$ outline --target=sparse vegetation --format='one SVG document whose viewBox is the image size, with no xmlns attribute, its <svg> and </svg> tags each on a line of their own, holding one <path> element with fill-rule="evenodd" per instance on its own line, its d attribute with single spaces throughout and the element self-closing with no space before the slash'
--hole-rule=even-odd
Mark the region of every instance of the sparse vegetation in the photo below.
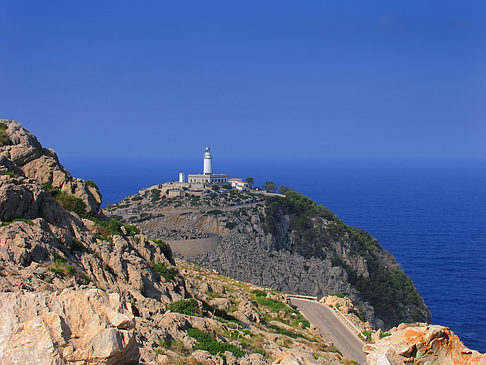
<svg viewBox="0 0 486 365">
<path fill-rule="evenodd" d="M 21 218 L 16 218 L 18 219 L 14 219 L 11 221 L 6 221 L 2 222 L 0 226 L 2 227 L 7 226 L 15 222 L 22 222 L 28 224 L 29 226 L 33 226 L 34 224 L 33 220 Z"/>
<path fill-rule="evenodd" d="M 195 328 L 191 328 L 187 330 L 187 334 L 198 342 L 194 346 L 194 351 L 199 349 L 207 351 L 213 355 L 217 355 L 220 356 L 224 354 L 224 352 L 228 351 L 238 358 L 244 356 L 245 354 L 243 351 L 234 345 L 224 342 L 219 342 L 215 337 Z"/>
<path fill-rule="evenodd" d="M 9 137 L 6 131 L 7 130 L 7 126 L 4 123 L 0 122 L 0 145 L 12 145 L 13 143 Z"/>
<path fill-rule="evenodd" d="M 186 300 L 182 300 L 171 303 L 167 306 L 167 309 L 171 311 L 187 315 L 196 316 L 200 316 L 202 313 L 198 305 L 198 302 L 194 299 L 193 298 Z"/>
<path fill-rule="evenodd" d="M 332 293 L 328 295 L 331 296 L 335 296 L 341 298 L 345 298 L 345 295 L 340 293 Z"/>
<path fill-rule="evenodd" d="M 96 188 L 98 190 L 99 190 L 97 185 L 94 181 L 90 180 L 85 180 L 85 182 L 86 186 Z"/>
<path fill-rule="evenodd" d="M 12 178 L 16 178 L 18 176 L 13 172 L 9 171 L 5 171 L 0 174 L 3 176 L 8 176 Z"/>
<path fill-rule="evenodd" d="M 172 262 L 172 252 L 168 244 L 162 240 L 160 239 L 155 239 L 152 241 L 160 247 L 162 252 L 166 258 L 170 262 Z"/>
<path fill-rule="evenodd" d="M 56 200 L 63 208 L 67 210 L 75 213 L 83 218 L 88 218 L 89 216 L 86 209 L 86 204 L 79 198 L 65 192 L 58 191 L 55 195 Z"/>
<path fill-rule="evenodd" d="M 175 277 L 176 269 L 171 267 L 171 268 L 167 267 L 167 265 L 163 263 L 158 263 L 152 262 L 151 265 L 152 269 L 161 277 L 165 279 L 165 281 L 169 282 L 175 280 Z"/>
</svg>

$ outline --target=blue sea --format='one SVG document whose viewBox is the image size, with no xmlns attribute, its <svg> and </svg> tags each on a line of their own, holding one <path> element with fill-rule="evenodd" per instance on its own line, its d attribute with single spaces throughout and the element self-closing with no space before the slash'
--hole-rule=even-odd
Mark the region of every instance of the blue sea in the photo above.
<svg viewBox="0 0 486 365">
<path fill-rule="evenodd" d="M 433 161 L 423 162 L 399 160 L 363 161 L 264 160 L 260 159 L 242 161 L 220 160 L 214 158 L 213 162 L 216 172 L 227 173 L 234 177 L 254 177 L 258 186 L 270 179 L 278 185 L 288 186 L 311 197 L 316 201 L 332 210 L 347 224 L 365 229 L 378 239 L 381 245 L 391 252 L 414 282 L 432 313 L 433 323 L 448 326 L 471 348 L 486 353 L 486 337 L 484 331 L 486 322 L 486 161 Z M 177 172 L 198 173 L 202 168 L 202 159 L 192 160 L 147 159 L 119 160 L 82 159 L 71 158 L 62 162 L 75 176 L 96 181 L 103 195 L 104 204 L 117 202 L 145 187 L 171 180 L 177 180 Z"/>
</svg>

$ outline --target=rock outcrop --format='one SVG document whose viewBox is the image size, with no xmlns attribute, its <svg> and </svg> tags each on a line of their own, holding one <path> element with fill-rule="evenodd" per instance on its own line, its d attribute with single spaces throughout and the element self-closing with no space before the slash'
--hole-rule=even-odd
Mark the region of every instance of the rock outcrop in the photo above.
<svg viewBox="0 0 486 365">
<path fill-rule="evenodd" d="M 81 179 L 75 178 L 61 165 L 55 152 L 51 149 L 43 148 L 35 136 L 24 128 L 19 122 L 0 119 L 0 123 L 6 125 L 6 131 L 12 143 L 11 145 L 2 146 L 0 154 L 0 173 L 10 172 L 18 176 L 34 179 L 39 182 L 51 184 L 53 188 L 58 188 L 62 191 L 80 198 L 86 205 L 88 213 L 95 214 L 100 211 L 101 195 L 98 189 L 95 185 L 87 183 Z"/>
<path fill-rule="evenodd" d="M 135 336 L 133 315 L 117 293 L 109 294 L 97 289 L 87 289 L 79 290 L 65 289 L 60 294 L 48 293 L 0 293 L 0 309 L 2 313 L 2 324 L 0 328 L 0 363 L 5 364 L 52 364 L 59 363 L 61 359 L 69 363 L 126 364 L 138 364 L 139 352 Z"/>
<path fill-rule="evenodd" d="M 461 364 L 476 365 L 482 365 L 486 364 L 486 354 L 481 354 L 476 351 L 468 349 L 449 328 L 437 325 L 417 324 L 403 324 L 389 331 L 391 335 L 380 340 L 374 344 L 364 346 L 364 349 L 367 354 L 367 365 L 417 365 L 421 364 L 438 365 L 457 365 Z"/>
</svg>

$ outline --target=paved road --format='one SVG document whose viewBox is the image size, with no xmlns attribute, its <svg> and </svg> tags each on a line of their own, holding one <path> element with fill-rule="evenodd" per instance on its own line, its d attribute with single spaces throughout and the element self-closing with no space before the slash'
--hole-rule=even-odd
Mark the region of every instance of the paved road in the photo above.
<svg viewBox="0 0 486 365">
<path fill-rule="evenodd" d="M 366 364 L 366 356 L 361 348 L 365 345 L 356 335 L 329 307 L 317 302 L 305 299 L 291 298 L 292 304 L 298 307 L 302 314 L 308 319 L 310 323 L 319 328 L 324 337 L 334 343 L 335 347 L 347 358 L 352 360 L 357 361 L 361 364 Z"/>
</svg>

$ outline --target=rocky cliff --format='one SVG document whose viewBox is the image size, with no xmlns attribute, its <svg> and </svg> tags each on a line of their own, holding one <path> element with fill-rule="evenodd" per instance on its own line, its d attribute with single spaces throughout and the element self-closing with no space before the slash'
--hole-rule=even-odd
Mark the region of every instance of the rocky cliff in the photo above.
<svg viewBox="0 0 486 365">
<path fill-rule="evenodd" d="M 161 240 L 148 239 L 137 227 L 106 219 L 98 208 L 102 198 L 95 184 L 72 177 L 59 162 L 54 151 L 43 148 L 37 139 L 17 122 L 0 120 L 0 305 L 3 314 L 0 329 L 0 364 L 147 364 L 151 363 L 172 364 L 268 364 L 273 363 L 338 364 L 341 356 L 296 309 L 290 307 L 281 293 L 229 279 L 209 270 L 181 261 L 174 261 L 170 248 Z"/>
<path fill-rule="evenodd" d="M 318 205 L 309 198 L 288 189 L 285 197 L 238 192 L 210 193 L 192 192 L 168 183 L 146 189 L 109 208 L 109 212 L 124 221 L 138 224 L 148 235 L 159 238 L 173 240 L 179 245 L 194 245 L 196 241 L 190 240 L 202 237 L 207 233 L 220 235 L 221 240 L 216 249 L 189 256 L 187 250 L 183 251 L 185 258 L 195 263 L 212 268 L 232 278 L 290 293 L 316 296 L 320 297 L 333 293 L 346 294 L 357 304 L 357 313 L 383 330 L 405 322 L 430 322 L 430 313 L 411 280 L 402 270 L 391 254 L 381 247 L 369 233 L 346 225 L 325 207 Z M 175 196 L 172 192 L 177 189 L 181 196 Z M 197 246 L 189 250 L 197 253 Z"/>
</svg>

